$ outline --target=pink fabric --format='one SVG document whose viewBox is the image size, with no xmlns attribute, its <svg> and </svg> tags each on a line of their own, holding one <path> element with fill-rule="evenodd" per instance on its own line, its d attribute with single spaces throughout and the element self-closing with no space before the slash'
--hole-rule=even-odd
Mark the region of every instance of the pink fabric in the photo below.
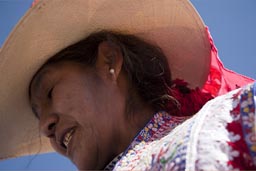
<svg viewBox="0 0 256 171">
<path fill-rule="evenodd" d="M 242 87 L 250 83 L 254 82 L 254 80 L 250 78 L 234 72 L 225 68 L 218 56 L 218 52 L 215 46 L 212 38 L 207 27 L 206 29 L 211 47 L 211 64 L 209 73 L 208 78 L 202 90 L 198 88 L 194 89 L 189 89 L 187 86 L 188 84 L 182 80 L 173 80 L 173 84 L 169 91 L 169 95 L 171 95 L 178 102 L 170 102 L 168 105 L 166 110 L 173 115 L 180 116 L 189 116 L 193 115 L 199 111 L 203 107 L 205 103 L 213 98 L 227 93 L 240 87 Z"/>
<path fill-rule="evenodd" d="M 236 89 L 254 81 L 254 79 L 250 78 L 234 72 L 225 68 L 218 55 L 218 53 L 217 49 L 214 44 L 213 40 L 211 36 L 208 28 L 206 28 L 206 29 L 211 46 L 211 63 L 210 72 L 208 76 L 208 79 L 206 83 L 203 88 L 204 93 L 205 92 L 209 92 L 214 97 L 225 94 L 226 93 L 232 90 Z"/>
<path fill-rule="evenodd" d="M 39 1 L 40 0 L 34 0 L 32 3 L 31 7 L 35 6 Z"/>
</svg>

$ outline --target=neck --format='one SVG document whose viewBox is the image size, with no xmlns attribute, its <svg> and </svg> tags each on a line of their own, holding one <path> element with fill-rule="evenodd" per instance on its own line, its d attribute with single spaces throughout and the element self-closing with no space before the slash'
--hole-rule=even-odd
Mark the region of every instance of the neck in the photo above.
<svg viewBox="0 0 256 171">
<path fill-rule="evenodd" d="M 112 143 L 113 142 L 111 151 L 113 152 L 112 155 L 112 159 L 118 155 L 126 150 L 132 141 L 135 137 L 144 127 L 154 115 L 154 111 L 152 107 L 144 102 L 141 98 L 136 91 L 136 87 L 135 89 L 129 82 L 126 77 L 123 77 L 123 80 L 119 81 L 119 85 L 123 99 L 125 104 L 124 110 L 124 115 L 120 115 L 116 117 L 118 122 L 114 123 L 113 132 L 114 132 L 113 139 Z"/>
<path fill-rule="evenodd" d="M 117 141 L 118 146 L 116 154 L 117 155 L 125 151 L 125 150 L 129 145 L 138 133 L 141 131 L 154 115 L 154 110 L 150 106 L 146 104 L 138 97 L 133 97 L 133 101 L 128 101 L 127 105 L 126 114 L 122 122 L 119 123 L 119 127 L 121 128 L 119 134 Z"/>
</svg>

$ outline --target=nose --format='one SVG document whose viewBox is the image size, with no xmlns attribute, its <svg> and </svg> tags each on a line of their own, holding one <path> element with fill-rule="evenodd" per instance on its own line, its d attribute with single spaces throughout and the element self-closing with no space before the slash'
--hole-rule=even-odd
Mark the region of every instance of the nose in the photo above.
<svg viewBox="0 0 256 171">
<path fill-rule="evenodd" d="M 41 119 L 40 120 L 40 130 L 41 134 L 49 138 L 51 138 L 55 136 L 55 133 L 56 127 L 59 121 L 59 118 L 57 114 L 49 114 L 49 115 Z"/>
</svg>

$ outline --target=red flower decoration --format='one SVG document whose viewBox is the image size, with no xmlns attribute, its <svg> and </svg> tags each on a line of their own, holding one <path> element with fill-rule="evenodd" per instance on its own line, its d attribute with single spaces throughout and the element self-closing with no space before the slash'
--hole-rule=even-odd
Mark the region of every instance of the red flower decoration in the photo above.
<svg viewBox="0 0 256 171">
<path fill-rule="evenodd" d="M 213 98 L 213 96 L 209 93 L 202 92 L 199 88 L 192 89 L 188 88 L 188 83 L 182 80 L 178 79 L 177 79 L 173 81 L 173 85 L 172 86 L 169 90 L 169 94 L 173 99 L 173 101 L 168 104 L 167 109 L 170 114 L 178 116 L 191 116 L 198 112 L 203 106 L 206 102 Z"/>
</svg>

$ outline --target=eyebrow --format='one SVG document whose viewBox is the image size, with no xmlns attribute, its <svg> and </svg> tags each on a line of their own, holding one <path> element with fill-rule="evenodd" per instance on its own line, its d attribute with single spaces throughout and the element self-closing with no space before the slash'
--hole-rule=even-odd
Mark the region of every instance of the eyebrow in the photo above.
<svg viewBox="0 0 256 171">
<path fill-rule="evenodd" d="M 44 69 L 46 70 L 40 71 L 36 74 L 35 75 L 32 79 L 31 83 L 29 87 L 29 97 L 31 100 L 31 93 L 32 83 L 34 88 L 35 86 L 35 92 L 39 92 L 38 91 L 40 88 L 40 86 L 44 76 L 47 75 L 48 71 L 49 73 L 49 69 Z"/>
</svg>

